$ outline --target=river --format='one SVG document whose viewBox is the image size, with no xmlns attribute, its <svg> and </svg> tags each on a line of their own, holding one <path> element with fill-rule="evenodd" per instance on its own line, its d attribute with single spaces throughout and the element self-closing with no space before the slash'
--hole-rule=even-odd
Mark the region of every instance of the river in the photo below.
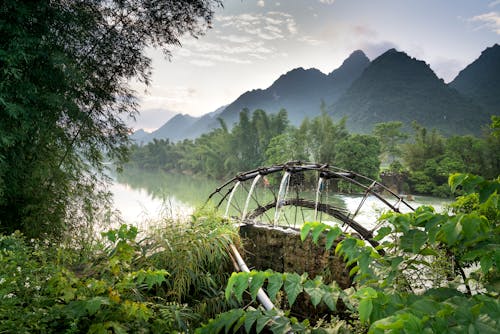
<svg viewBox="0 0 500 334">
<path fill-rule="evenodd" d="M 161 172 L 152 172 L 129 169 L 120 174 L 116 175 L 111 190 L 114 195 L 114 204 L 124 221 L 142 228 L 146 228 L 154 222 L 158 222 L 162 218 L 187 218 L 195 209 L 200 207 L 204 204 L 208 197 L 222 182 L 201 177 Z M 377 214 L 384 209 L 375 197 L 369 197 L 356 219 L 371 225 L 375 223 Z M 438 211 L 444 210 L 450 200 L 440 198 L 421 196 L 414 196 L 414 200 L 408 203 L 414 207 L 422 205 L 432 205 Z M 339 199 L 348 211 L 355 212 L 362 196 L 350 195 L 341 195 Z"/>
</svg>

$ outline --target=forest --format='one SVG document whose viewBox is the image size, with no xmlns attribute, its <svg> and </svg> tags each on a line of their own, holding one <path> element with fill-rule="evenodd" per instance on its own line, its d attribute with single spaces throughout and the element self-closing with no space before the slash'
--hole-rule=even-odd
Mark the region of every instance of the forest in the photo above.
<svg viewBox="0 0 500 334">
<path fill-rule="evenodd" d="M 269 114 L 262 110 L 256 110 L 252 113 L 247 110 L 243 110 L 237 123 L 230 130 L 223 120 L 219 119 L 220 127 L 209 132 L 194 140 L 185 140 L 175 143 L 168 140 L 154 140 L 142 146 L 132 145 L 129 165 L 141 169 L 200 174 L 214 179 L 223 179 L 257 167 L 282 163 L 293 160 L 327 163 L 345 169 L 354 171 L 374 179 L 380 179 L 381 174 L 400 174 L 404 180 L 403 188 L 406 193 L 422 194 L 443 197 L 452 195 L 447 184 L 449 174 L 460 172 L 476 174 L 488 178 L 495 178 L 500 172 L 500 140 L 493 135 L 498 129 L 498 118 L 493 116 L 491 124 L 485 124 L 481 138 L 469 135 L 445 137 L 434 129 L 427 129 L 416 123 L 411 124 L 413 130 L 410 134 L 403 130 L 406 124 L 396 121 L 376 124 L 371 134 L 351 134 L 346 128 L 346 119 L 334 120 L 324 111 L 317 117 L 310 119 L 306 118 L 298 127 L 290 126 L 285 109 L 275 114 Z"/>
</svg>

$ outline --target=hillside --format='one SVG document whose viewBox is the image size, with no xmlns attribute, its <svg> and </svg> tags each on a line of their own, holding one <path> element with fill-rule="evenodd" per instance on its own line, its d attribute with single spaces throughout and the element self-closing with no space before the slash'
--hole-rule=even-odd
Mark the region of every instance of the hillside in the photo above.
<svg viewBox="0 0 500 334">
<path fill-rule="evenodd" d="M 178 114 L 152 134 L 136 133 L 135 136 L 146 142 L 156 138 L 170 138 L 173 142 L 188 138 L 193 139 L 219 126 L 218 117 L 222 118 L 230 128 L 238 120 L 240 111 L 246 108 L 252 112 L 257 109 L 262 109 L 269 113 L 275 113 L 284 108 L 288 113 L 292 125 L 299 125 L 305 117 L 314 117 L 319 115 L 322 101 L 328 106 L 330 114 L 337 120 L 346 116 L 348 129 L 353 132 L 370 132 L 375 123 L 400 120 L 408 125 L 414 120 L 429 128 L 436 128 L 446 135 L 461 134 L 480 134 L 481 127 L 489 123 L 491 115 L 500 113 L 500 46 L 496 44 L 482 52 L 480 57 L 460 72 L 458 76 L 448 85 L 434 73 L 426 63 L 394 49 L 389 50 L 371 62 L 362 51 L 355 51 L 346 59 L 340 67 L 327 75 L 316 69 L 296 68 L 282 75 L 269 87 L 245 92 L 231 103 L 201 117 Z"/>
<path fill-rule="evenodd" d="M 491 115 L 496 114 L 500 114 L 500 45 L 497 44 L 484 50 L 481 54 L 479 58 L 462 70 L 454 80 L 450 83 L 450 87 L 454 88 L 465 96 L 470 98 L 476 103 L 482 106 L 485 112 Z"/>
<path fill-rule="evenodd" d="M 370 132 L 374 124 L 381 122 L 394 121 L 401 121 L 407 124 L 416 121 L 428 128 L 437 128 L 447 135 L 470 133 L 478 134 L 482 125 L 486 124 L 489 120 L 488 116 L 481 108 L 446 85 L 443 80 L 438 78 L 425 62 L 410 57 L 405 53 L 390 49 L 373 61 L 334 106 L 330 110 L 331 115 L 335 118 L 346 116 L 348 128 L 355 132 Z"/>
<path fill-rule="evenodd" d="M 275 113 L 284 108 L 288 113 L 291 124 L 299 125 L 305 117 L 313 117 L 319 115 L 322 101 L 329 105 L 337 101 L 340 97 L 369 64 L 369 60 L 362 51 L 355 51 L 346 59 L 340 67 L 327 75 L 316 69 L 310 69 L 296 68 L 281 76 L 267 89 L 260 89 L 246 92 L 226 107 L 220 116 L 230 125 L 238 120 L 239 114 L 243 108 L 247 108 L 251 111 L 258 109 L 262 109 L 270 113 Z"/>
</svg>

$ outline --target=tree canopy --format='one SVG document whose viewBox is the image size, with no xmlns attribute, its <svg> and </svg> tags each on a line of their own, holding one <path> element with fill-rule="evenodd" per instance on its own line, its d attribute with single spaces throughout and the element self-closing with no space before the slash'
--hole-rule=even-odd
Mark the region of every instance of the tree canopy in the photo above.
<svg viewBox="0 0 500 334">
<path fill-rule="evenodd" d="M 109 159 L 124 161 L 129 131 L 124 121 L 128 117 L 134 117 L 137 112 L 137 101 L 129 84 L 132 78 L 148 85 L 151 72 L 151 61 L 145 54 L 146 47 L 161 47 L 169 57 L 169 48 L 180 43 L 179 38 L 186 33 L 198 37 L 210 26 L 214 8 L 222 4 L 217 0 L 115 0 L 109 1 L 87 0 L 68 1 L 63 0 L 37 1 L 4 1 L 0 10 L 0 115 L 0 229 L 9 232 L 18 229 L 29 235 L 44 233 L 60 234 L 68 224 L 68 218 L 78 221 L 90 217 L 96 209 L 95 194 L 104 195 L 98 188 L 104 172 L 103 161 Z"/>
</svg>

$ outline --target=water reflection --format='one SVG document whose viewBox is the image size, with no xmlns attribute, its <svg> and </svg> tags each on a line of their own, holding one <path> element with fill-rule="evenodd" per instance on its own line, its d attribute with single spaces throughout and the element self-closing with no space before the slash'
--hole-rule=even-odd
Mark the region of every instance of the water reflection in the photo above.
<svg viewBox="0 0 500 334">
<path fill-rule="evenodd" d="M 132 223 L 141 223 L 154 220 L 160 217 L 188 217 L 194 209 L 202 206 L 206 201 L 208 197 L 222 182 L 197 176 L 167 173 L 159 171 L 151 172 L 131 169 L 127 169 L 122 173 L 115 176 L 116 182 L 111 189 L 115 195 L 115 206 L 122 214 L 124 221 Z M 233 216 L 244 211 L 249 215 L 256 207 L 257 203 L 252 203 L 253 199 L 259 200 L 260 204 L 271 203 L 277 199 L 268 192 L 264 191 L 265 185 L 259 182 L 249 202 L 248 192 L 235 192 L 228 215 Z M 388 208 L 374 197 L 369 196 L 355 219 L 359 222 L 370 226 L 374 226 L 380 213 Z M 336 207 L 345 209 L 351 213 L 356 212 L 362 196 L 350 195 L 337 195 L 327 198 L 322 195 L 322 202 L 327 202 Z M 422 205 L 433 205 L 437 211 L 443 210 L 449 201 L 438 198 L 416 196 L 414 201 L 409 203 L 415 207 Z M 314 220 L 315 212 L 314 207 L 301 218 L 307 221 Z M 317 189 L 304 190 L 303 195 L 309 194 L 311 199 L 318 198 Z M 275 215 L 275 207 L 266 213 L 271 223 Z M 291 206 L 282 210 L 295 210 Z M 316 218 L 320 218 L 320 212 Z M 266 219 L 264 215 L 260 218 Z"/>
</svg>

